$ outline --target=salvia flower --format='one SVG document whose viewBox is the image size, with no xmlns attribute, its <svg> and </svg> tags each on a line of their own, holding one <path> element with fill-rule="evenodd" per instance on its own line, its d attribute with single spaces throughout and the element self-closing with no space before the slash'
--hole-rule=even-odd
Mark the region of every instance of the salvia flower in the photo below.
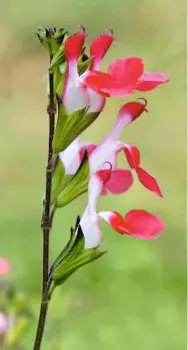
<svg viewBox="0 0 188 350">
<path fill-rule="evenodd" d="M 88 71 L 79 77 L 77 62 L 82 52 L 84 44 L 87 34 L 84 28 L 81 33 L 75 34 L 67 38 L 64 49 L 65 51 L 65 55 L 68 65 L 68 70 L 66 78 L 65 86 L 63 91 L 62 100 L 65 106 L 66 110 L 70 113 L 81 108 L 88 107 L 88 112 L 96 112 L 100 111 L 104 108 L 105 102 L 105 97 L 97 93 L 92 89 L 87 88 L 85 81 Z M 112 34 L 105 34 L 95 38 L 91 45 L 90 52 L 92 59 L 90 69 L 94 68 L 97 70 L 103 58 L 114 39 Z"/>
<path fill-rule="evenodd" d="M 101 257 L 106 252 L 98 250 L 102 240 L 101 221 L 105 221 L 112 229 L 121 235 L 126 235 L 136 238 L 147 240 L 157 239 L 165 227 L 163 221 L 145 209 L 134 209 L 120 213 L 114 209 L 106 211 L 97 209 L 100 197 L 110 193 L 117 195 L 124 193 L 130 189 L 133 184 L 133 173 L 135 173 L 141 185 L 161 198 L 162 193 L 158 183 L 154 176 L 143 166 L 139 149 L 134 145 L 121 142 L 121 136 L 126 127 L 147 111 L 147 101 L 143 98 L 123 104 L 118 113 L 114 125 L 111 130 L 106 132 L 105 138 L 98 144 L 90 142 L 80 142 L 80 134 L 93 123 L 103 110 L 108 97 L 124 97 L 139 91 L 145 92 L 154 89 L 168 81 L 167 77 L 164 73 L 150 72 L 146 71 L 143 60 L 139 57 L 118 58 L 108 66 L 106 74 L 100 70 L 100 65 L 105 55 L 115 39 L 111 29 L 96 37 L 91 43 L 88 56 L 85 45 L 87 34 L 85 28 L 81 27 L 80 31 L 70 36 L 65 35 L 59 49 L 52 58 L 49 70 L 54 76 L 54 89 L 56 97 L 58 115 L 56 127 L 53 139 L 53 172 L 51 198 L 51 219 L 57 209 L 67 205 L 85 192 L 88 192 L 88 201 L 82 217 L 78 216 L 75 227 L 71 227 L 69 241 L 52 264 L 49 273 L 50 288 L 48 293 L 50 298 L 56 286 L 62 284 L 79 268 Z M 124 156 L 127 165 L 119 167 L 118 162 L 118 157 L 121 152 Z"/>
<path fill-rule="evenodd" d="M 100 169 L 105 169 L 108 164 L 110 163 L 112 167 L 110 179 L 105 184 L 102 194 L 104 195 L 110 192 L 114 194 L 119 194 L 125 192 L 132 186 L 133 180 L 132 174 L 130 170 L 118 167 L 117 162 L 118 155 L 122 150 L 125 154 L 130 168 L 135 171 L 141 184 L 146 188 L 160 196 L 162 196 L 162 194 L 158 184 L 155 178 L 142 167 L 140 165 L 140 151 L 134 146 L 120 142 L 119 137 L 126 126 L 140 116 L 146 109 L 146 100 L 144 104 L 136 101 L 137 102 L 130 102 L 124 105 L 120 110 L 115 124 L 112 130 L 99 145 L 88 142 L 80 143 L 78 138 L 64 151 L 59 154 L 59 156 L 64 166 L 66 175 L 75 175 L 82 161 L 85 152 L 86 150 L 89 157 L 89 162 L 90 176 Z"/>
<path fill-rule="evenodd" d="M 10 273 L 12 269 L 11 265 L 8 259 L 4 258 L 5 257 L 0 257 L 0 275 L 6 275 Z"/>
<path fill-rule="evenodd" d="M 91 178 L 88 187 L 88 204 L 81 219 L 80 224 L 85 240 L 85 248 L 94 248 L 100 245 L 102 239 L 102 235 L 100 225 L 101 219 L 105 220 L 114 230 L 122 235 L 126 234 L 131 236 L 137 238 L 148 240 L 154 239 L 158 238 L 158 233 L 164 230 L 165 227 L 163 222 L 156 216 L 152 214 L 145 210 L 135 209 L 130 211 L 123 216 L 115 211 L 102 211 L 97 213 L 97 201 L 102 191 L 106 181 L 109 179 L 111 170 L 103 170 L 94 174 Z"/>
</svg>

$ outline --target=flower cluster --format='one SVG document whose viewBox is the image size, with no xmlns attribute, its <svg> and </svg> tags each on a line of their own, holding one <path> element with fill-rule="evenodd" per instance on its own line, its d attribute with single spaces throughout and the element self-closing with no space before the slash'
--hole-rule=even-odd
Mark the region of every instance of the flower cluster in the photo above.
<svg viewBox="0 0 188 350">
<path fill-rule="evenodd" d="M 54 165 L 51 202 L 53 210 L 64 206 L 88 190 L 88 202 L 85 210 L 72 232 L 68 245 L 53 264 L 51 274 L 57 284 L 64 280 L 66 273 L 66 262 L 70 260 L 71 253 L 78 245 L 80 233 L 83 238 L 82 246 L 77 254 L 79 263 L 70 269 L 67 275 L 72 273 L 76 266 L 80 266 L 89 261 L 83 257 L 84 252 L 90 250 L 94 251 L 100 245 L 102 238 L 100 223 L 103 218 L 117 233 L 143 239 L 155 239 L 164 228 L 164 223 L 154 215 L 145 210 L 134 209 L 122 215 L 114 210 L 97 212 L 97 204 L 100 197 L 110 193 L 118 195 L 129 190 L 133 183 L 133 172 L 135 172 L 141 185 L 162 198 L 162 194 L 156 179 L 141 165 L 140 152 L 137 147 L 120 141 L 121 134 L 124 129 L 143 114 L 147 112 L 147 101 L 143 98 L 130 102 L 125 103 L 121 108 L 118 114 L 113 128 L 99 145 L 89 142 L 81 143 L 79 139 L 80 134 L 91 125 L 104 109 L 107 99 L 111 97 L 125 97 L 137 91 L 145 92 L 151 90 L 168 81 L 166 74 L 145 71 L 143 60 L 137 57 L 118 58 L 108 66 L 106 74 L 100 70 L 100 64 L 115 38 L 112 30 L 107 30 L 105 34 L 100 35 L 93 40 L 90 47 L 90 55 L 86 54 L 84 46 L 87 34 L 82 26 L 79 32 L 70 36 L 64 35 L 58 50 L 54 53 L 49 70 L 54 76 L 54 85 L 58 107 L 58 118 L 53 139 Z M 130 169 L 118 167 L 117 157 L 122 151 Z M 62 274 L 62 261 L 64 265 Z"/>
</svg>

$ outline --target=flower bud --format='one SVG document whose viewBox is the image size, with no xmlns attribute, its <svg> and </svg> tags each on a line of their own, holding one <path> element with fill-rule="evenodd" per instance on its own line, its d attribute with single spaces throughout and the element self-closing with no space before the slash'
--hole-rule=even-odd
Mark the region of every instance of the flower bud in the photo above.
<svg viewBox="0 0 188 350">
<path fill-rule="evenodd" d="M 48 28 L 50 29 L 42 28 L 38 28 L 37 35 L 42 46 L 48 51 L 50 55 L 55 55 L 58 50 L 62 44 L 64 40 L 66 33 L 63 28 L 62 28 L 58 30 L 54 27 L 55 28 Z"/>
</svg>

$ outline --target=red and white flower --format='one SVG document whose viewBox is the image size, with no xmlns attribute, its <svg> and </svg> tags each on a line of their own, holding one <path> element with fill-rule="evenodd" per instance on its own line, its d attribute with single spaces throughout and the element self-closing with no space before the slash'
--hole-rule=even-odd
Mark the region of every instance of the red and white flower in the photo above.
<svg viewBox="0 0 188 350">
<path fill-rule="evenodd" d="M 70 113 L 88 106 L 88 112 L 99 112 L 104 108 L 106 97 L 115 96 L 117 97 L 126 96 L 137 90 L 140 91 L 146 91 L 151 90 L 168 81 L 167 75 L 160 73 L 144 72 L 144 65 L 142 59 L 137 57 L 121 58 L 116 59 L 113 63 L 108 66 L 108 73 L 104 73 L 99 70 L 100 63 L 114 40 L 114 36 L 112 31 L 101 35 L 95 38 L 91 44 L 90 50 L 90 54 L 93 58 L 90 67 L 91 68 L 79 77 L 77 66 L 77 61 L 81 54 L 87 34 L 84 28 L 82 28 L 82 32 L 71 36 L 67 38 L 64 49 L 66 58 L 68 65 L 68 71 L 62 96 L 62 100 L 69 114 Z"/>
<path fill-rule="evenodd" d="M 103 188 L 102 195 L 104 195 L 110 192 L 114 194 L 118 194 L 123 193 L 129 189 L 133 183 L 133 179 L 131 171 L 123 168 L 118 168 L 117 161 L 118 154 L 122 151 L 125 153 L 128 163 L 131 169 L 135 170 L 136 173 L 141 184 L 146 188 L 162 197 L 162 194 L 156 179 L 143 168 L 140 165 L 140 151 L 134 146 L 120 142 L 118 140 L 124 128 L 142 114 L 142 112 L 146 111 L 146 105 L 140 102 L 129 102 L 121 108 L 113 129 L 99 145 L 88 142 L 80 144 L 78 138 L 64 151 L 59 154 L 60 158 L 64 165 L 66 174 L 75 174 L 82 161 L 84 153 L 87 150 L 89 156 L 90 176 L 100 169 L 105 169 L 109 163 L 112 165 L 111 175 L 108 181 Z"/>
<path fill-rule="evenodd" d="M 97 201 L 102 192 L 106 182 L 108 182 L 111 174 L 111 169 L 107 169 L 105 170 L 97 171 L 91 178 L 89 182 L 88 189 L 88 204 L 81 219 L 80 224 L 85 240 L 85 248 L 94 248 L 100 245 L 102 239 L 102 235 L 100 227 L 100 222 L 103 218 L 114 230 L 122 235 L 126 234 L 136 238 L 148 240 L 159 238 L 158 234 L 163 231 L 165 227 L 163 222 L 158 218 L 154 215 L 145 210 L 136 209 L 130 211 L 123 216 L 115 211 L 102 211 L 97 214 Z"/>
<path fill-rule="evenodd" d="M 88 71 L 81 76 L 79 76 L 77 66 L 77 61 L 81 54 L 85 39 L 87 35 L 84 28 L 81 33 L 75 34 L 67 38 L 64 49 L 66 58 L 68 65 L 68 72 L 66 78 L 65 86 L 63 91 L 62 100 L 65 106 L 68 113 L 81 109 L 88 106 L 88 112 L 97 112 L 101 111 L 104 107 L 105 103 L 105 97 L 91 89 L 86 86 L 84 80 L 88 73 Z M 91 68 L 97 70 L 99 67 L 101 61 L 112 43 L 114 38 L 112 33 L 108 34 L 101 35 L 94 39 L 91 45 L 90 52 L 93 58 L 91 64 Z"/>
</svg>

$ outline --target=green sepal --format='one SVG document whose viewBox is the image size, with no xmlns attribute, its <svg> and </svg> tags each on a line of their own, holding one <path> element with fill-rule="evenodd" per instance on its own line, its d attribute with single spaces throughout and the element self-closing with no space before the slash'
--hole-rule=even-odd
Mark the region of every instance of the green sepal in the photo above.
<svg viewBox="0 0 188 350">
<path fill-rule="evenodd" d="M 59 49 L 54 56 L 51 62 L 50 69 L 54 70 L 55 67 L 57 67 L 66 62 L 65 54 L 64 49 L 64 44 L 62 44 Z"/>
<path fill-rule="evenodd" d="M 70 182 L 74 175 L 66 175 L 63 163 L 59 157 L 58 155 L 56 159 L 56 160 L 52 177 L 52 181 L 51 200 L 51 205 L 54 204 L 58 196 Z"/>
<path fill-rule="evenodd" d="M 59 98 L 62 94 L 64 83 L 64 77 L 62 73 L 61 72 L 59 67 L 56 67 L 54 70 L 54 89 L 56 94 L 58 94 Z M 60 94 L 58 93 L 61 88 Z"/>
<path fill-rule="evenodd" d="M 64 248 L 60 253 L 53 263 L 50 269 L 49 274 L 50 279 L 54 270 L 55 272 L 55 268 L 59 266 L 65 259 L 69 251 L 70 251 L 74 244 L 76 239 L 76 235 L 75 232 L 80 221 L 80 217 L 78 215 L 77 220 L 77 222 L 75 228 L 76 229 L 71 228 L 70 238 L 68 242 Z"/>
<path fill-rule="evenodd" d="M 37 35 L 42 46 L 48 51 L 50 55 L 55 55 L 59 48 L 62 44 L 64 40 L 66 33 L 63 28 L 62 28 L 58 30 L 55 27 L 53 28 L 48 29 L 44 28 L 38 28 Z"/>
<path fill-rule="evenodd" d="M 78 60 L 77 66 L 79 75 L 81 75 L 88 69 L 89 69 L 92 59 L 92 57 L 88 58 L 86 61 Z"/>
<path fill-rule="evenodd" d="M 75 230 L 71 229 L 71 237 L 66 247 L 60 254 L 53 264 L 50 271 L 50 277 L 53 282 L 51 290 L 53 291 L 57 285 L 60 285 L 66 281 L 78 268 L 96 260 L 105 254 L 107 252 L 101 252 L 97 250 L 98 247 L 94 248 L 84 249 L 85 241 L 83 233 L 78 221 L 77 228 L 75 227 Z M 77 234 L 75 233 L 76 229 L 77 229 Z"/>
<path fill-rule="evenodd" d="M 63 44 L 66 39 L 68 35 L 67 36 L 67 32 L 64 32 L 64 29 L 62 28 L 60 29 L 54 33 L 51 39 L 51 44 L 52 54 L 55 56 L 57 52 L 58 52 L 62 45 L 63 46 L 65 45 Z"/>
<path fill-rule="evenodd" d="M 63 207 L 78 197 L 82 194 L 87 191 L 88 187 L 90 169 L 89 171 L 89 164 L 87 151 L 86 151 L 83 158 L 81 163 L 77 171 L 73 176 L 70 181 L 70 182 L 66 184 L 66 185 L 62 191 L 59 195 L 56 200 L 56 207 Z"/>
<path fill-rule="evenodd" d="M 48 38 L 47 37 L 47 30 L 43 28 L 39 27 L 36 34 L 37 34 L 39 40 L 42 46 L 49 52 L 51 52 L 50 43 Z"/>
<path fill-rule="evenodd" d="M 58 283 L 58 281 L 62 279 L 63 277 L 67 275 L 69 268 L 70 265 L 84 249 L 84 246 L 85 242 L 83 233 L 81 229 L 78 229 L 77 235 L 71 228 L 71 237 L 67 245 L 60 254 L 53 265 L 52 269 L 51 270 L 51 278 Z"/>
<path fill-rule="evenodd" d="M 95 119 L 99 116 L 100 112 L 93 112 L 87 113 L 87 111 L 89 106 L 79 110 L 73 112 L 69 114 L 67 114 L 66 110 L 63 104 L 59 102 L 58 118 L 53 140 L 53 149 L 55 153 L 58 153 L 64 150 L 91 124 L 95 121 Z"/>
</svg>

